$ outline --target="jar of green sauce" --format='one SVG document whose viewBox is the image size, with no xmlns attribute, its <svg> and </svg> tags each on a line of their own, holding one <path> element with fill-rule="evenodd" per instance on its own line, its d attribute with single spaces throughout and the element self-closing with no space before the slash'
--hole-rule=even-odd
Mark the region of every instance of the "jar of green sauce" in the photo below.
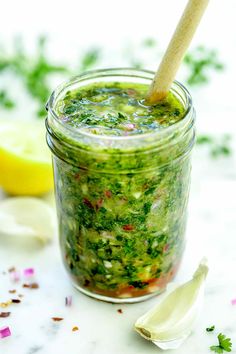
<svg viewBox="0 0 236 354">
<path fill-rule="evenodd" d="M 54 177 L 60 239 L 63 261 L 75 287 L 84 293 L 98 299 L 117 303 L 141 301 L 161 292 L 175 275 L 179 267 L 185 244 L 186 212 L 188 201 L 191 165 L 190 156 L 194 141 L 194 111 L 190 95 L 183 85 L 175 81 L 165 101 L 151 106 L 145 100 L 154 72 L 130 69 L 109 69 L 85 73 L 74 78 L 58 87 L 52 94 L 48 102 L 47 135 L 47 142 L 53 154 Z"/>
</svg>

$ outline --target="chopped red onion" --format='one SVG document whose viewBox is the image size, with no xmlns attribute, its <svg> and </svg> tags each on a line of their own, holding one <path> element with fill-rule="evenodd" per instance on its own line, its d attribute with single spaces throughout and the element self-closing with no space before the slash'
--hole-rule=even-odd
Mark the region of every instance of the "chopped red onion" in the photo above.
<svg viewBox="0 0 236 354">
<path fill-rule="evenodd" d="M 20 272 L 19 271 L 15 271 L 10 273 L 11 274 L 11 278 L 14 282 L 18 282 L 20 279 Z"/>
<path fill-rule="evenodd" d="M 232 299 L 231 302 L 232 305 L 236 305 L 236 298 L 234 299 Z"/>
<path fill-rule="evenodd" d="M 131 123 L 126 123 L 128 124 L 124 124 L 124 128 L 128 129 L 126 130 L 131 130 L 135 129 L 135 124 Z"/>
<path fill-rule="evenodd" d="M 24 269 L 23 273 L 25 277 L 30 277 L 34 275 L 34 269 L 32 268 L 28 268 Z"/>
<path fill-rule="evenodd" d="M 65 305 L 69 307 L 72 305 L 72 296 L 67 296 L 65 299 Z"/>
<path fill-rule="evenodd" d="M 0 339 L 10 336 L 11 336 L 11 332 L 9 327 L 4 327 L 0 329 Z"/>
</svg>

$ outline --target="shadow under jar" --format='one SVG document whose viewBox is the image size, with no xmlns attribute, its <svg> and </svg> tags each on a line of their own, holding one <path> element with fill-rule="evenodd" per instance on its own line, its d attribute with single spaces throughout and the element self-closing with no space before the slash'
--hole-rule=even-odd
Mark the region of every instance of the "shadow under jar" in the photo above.
<svg viewBox="0 0 236 354">
<path fill-rule="evenodd" d="M 119 85 L 127 84 L 132 91 L 132 85 L 143 84 L 149 86 L 153 77 L 153 72 L 130 69 L 109 69 L 85 73 L 72 79 L 58 87 L 52 94 L 48 102 L 47 135 L 47 142 L 53 154 L 54 177 L 61 250 L 65 266 L 72 279 L 74 286 L 82 292 L 97 299 L 118 303 L 127 302 L 139 302 L 163 291 L 168 283 L 175 275 L 179 267 L 185 243 L 186 213 L 189 191 L 191 166 L 190 155 L 194 141 L 194 111 L 190 95 L 180 83 L 174 82 L 171 91 L 184 108 L 184 115 L 182 119 L 169 126 L 143 133 L 131 135 L 114 135 L 93 133 L 89 130 L 73 126 L 66 123 L 68 117 L 61 117 L 57 110 L 58 103 L 67 95 L 87 85 L 100 84 L 106 86 L 113 82 Z"/>
</svg>

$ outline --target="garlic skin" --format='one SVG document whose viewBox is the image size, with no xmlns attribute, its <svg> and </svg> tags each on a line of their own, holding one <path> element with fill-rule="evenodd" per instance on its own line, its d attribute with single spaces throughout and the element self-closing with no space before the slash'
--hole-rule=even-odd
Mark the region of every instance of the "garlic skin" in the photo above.
<svg viewBox="0 0 236 354">
<path fill-rule="evenodd" d="M 9 241 L 12 239 L 14 243 L 17 241 L 21 242 L 30 240 L 38 240 L 41 244 L 45 244 L 51 241 L 56 231 L 56 219 L 54 209 L 51 207 L 44 201 L 38 198 L 30 197 L 13 197 L 2 200 L 0 203 L 0 237 Z"/>
<path fill-rule="evenodd" d="M 174 349 L 180 346 L 184 340 L 188 337 L 199 312 L 203 300 L 205 280 L 208 273 L 208 267 L 205 259 L 203 259 L 191 280 L 178 287 L 168 295 L 158 304 L 152 309 L 138 319 L 135 324 L 135 330 L 146 339 L 152 341 L 162 349 Z"/>
</svg>

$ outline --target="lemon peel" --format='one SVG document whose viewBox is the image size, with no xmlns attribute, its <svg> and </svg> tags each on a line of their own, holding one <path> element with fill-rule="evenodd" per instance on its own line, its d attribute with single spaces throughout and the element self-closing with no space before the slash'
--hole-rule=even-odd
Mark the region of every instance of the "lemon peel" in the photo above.
<svg viewBox="0 0 236 354">
<path fill-rule="evenodd" d="M 50 191 L 53 187 L 53 179 L 51 159 L 51 154 L 47 146 L 45 136 L 45 127 L 43 121 L 29 121 L 31 122 L 16 120 L 9 121 L 0 120 L 0 185 L 4 190 L 6 192 L 13 195 L 28 195 L 32 196 L 41 195 Z"/>
</svg>

